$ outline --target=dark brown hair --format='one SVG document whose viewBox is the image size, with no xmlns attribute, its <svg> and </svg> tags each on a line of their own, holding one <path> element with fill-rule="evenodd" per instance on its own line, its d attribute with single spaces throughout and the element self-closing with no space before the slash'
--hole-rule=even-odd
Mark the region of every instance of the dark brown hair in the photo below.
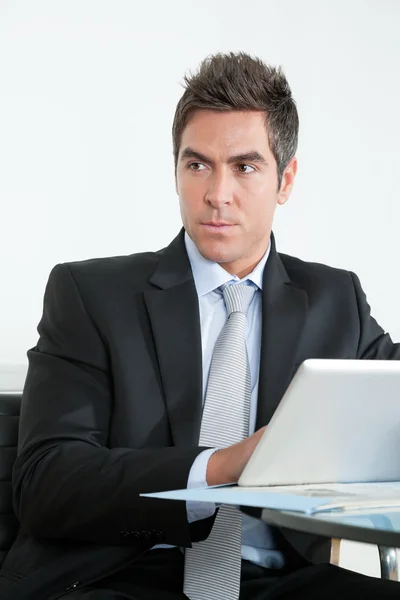
<svg viewBox="0 0 400 600">
<path fill-rule="evenodd" d="M 266 111 L 266 126 L 270 148 L 277 162 L 279 188 L 286 167 L 295 154 L 297 148 L 299 121 L 296 106 L 288 83 L 282 69 L 269 66 L 262 61 L 243 52 L 235 53 L 225 54 L 220 53 L 207 57 L 200 65 L 197 73 L 186 75 L 184 79 L 185 90 L 177 105 L 172 129 L 175 170 L 177 165 L 182 133 L 191 116 L 196 109 L 205 109 L 225 111 L 239 110 Z"/>
</svg>

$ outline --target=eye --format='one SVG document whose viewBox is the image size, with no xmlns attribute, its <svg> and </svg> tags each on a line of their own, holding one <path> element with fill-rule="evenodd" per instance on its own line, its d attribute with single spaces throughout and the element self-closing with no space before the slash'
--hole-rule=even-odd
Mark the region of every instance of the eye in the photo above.
<svg viewBox="0 0 400 600">
<path fill-rule="evenodd" d="M 205 167 L 206 166 L 201 163 L 197 162 L 193 162 L 188 165 L 188 168 L 193 171 L 198 172 L 204 170 Z M 204 167 L 202 168 L 197 168 L 199 167 Z"/>
<path fill-rule="evenodd" d="M 253 172 L 255 170 L 254 167 L 251 166 L 246 164 L 240 164 L 237 166 L 239 173 L 245 174 Z M 241 170 L 243 169 L 252 169 L 250 170 Z"/>
</svg>

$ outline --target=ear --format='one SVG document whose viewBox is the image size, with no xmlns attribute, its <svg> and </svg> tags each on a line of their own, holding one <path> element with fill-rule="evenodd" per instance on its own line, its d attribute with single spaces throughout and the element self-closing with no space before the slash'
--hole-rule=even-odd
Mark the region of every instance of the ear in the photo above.
<svg viewBox="0 0 400 600">
<path fill-rule="evenodd" d="M 293 187 L 298 165 L 296 157 L 293 157 L 287 166 L 283 174 L 280 190 L 278 194 L 278 204 L 282 205 L 286 203 L 291 193 Z"/>
<path fill-rule="evenodd" d="M 175 190 L 177 195 L 179 196 L 178 188 L 177 173 L 177 167 L 175 166 L 174 174 L 175 186 Z"/>
</svg>

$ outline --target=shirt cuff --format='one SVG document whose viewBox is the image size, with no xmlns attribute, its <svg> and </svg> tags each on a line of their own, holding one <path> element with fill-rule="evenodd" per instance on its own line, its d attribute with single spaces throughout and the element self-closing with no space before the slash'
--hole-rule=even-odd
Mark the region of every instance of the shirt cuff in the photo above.
<svg viewBox="0 0 400 600">
<path fill-rule="evenodd" d="M 206 476 L 208 462 L 212 454 L 220 448 L 212 448 L 202 451 L 196 458 L 191 468 L 188 479 L 187 485 L 187 489 L 190 489 L 198 487 L 207 487 Z M 189 523 L 210 517 L 214 514 L 216 507 L 214 503 L 205 502 L 187 501 L 186 503 L 187 517 Z"/>
</svg>

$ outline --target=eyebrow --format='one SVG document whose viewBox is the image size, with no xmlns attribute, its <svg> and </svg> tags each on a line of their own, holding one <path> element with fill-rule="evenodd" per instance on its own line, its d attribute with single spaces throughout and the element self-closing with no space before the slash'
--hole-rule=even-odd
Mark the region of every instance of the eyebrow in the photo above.
<svg viewBox="0 0 400 600">
<path fill-rule="evenodd" d="M 228 158 L 227 164 L 233 164 L 240 163 L 255 162 L 261 164 L 267 165 L 267 162 L 263 156 L 259 152 L 255 151 L 251 151 L 246 153 L 235 155 Z M 213 165 L 214 161 L 190 147 L 186 147 L 182 152 L 180 161 L 190 158 Z"/>
</svg>

